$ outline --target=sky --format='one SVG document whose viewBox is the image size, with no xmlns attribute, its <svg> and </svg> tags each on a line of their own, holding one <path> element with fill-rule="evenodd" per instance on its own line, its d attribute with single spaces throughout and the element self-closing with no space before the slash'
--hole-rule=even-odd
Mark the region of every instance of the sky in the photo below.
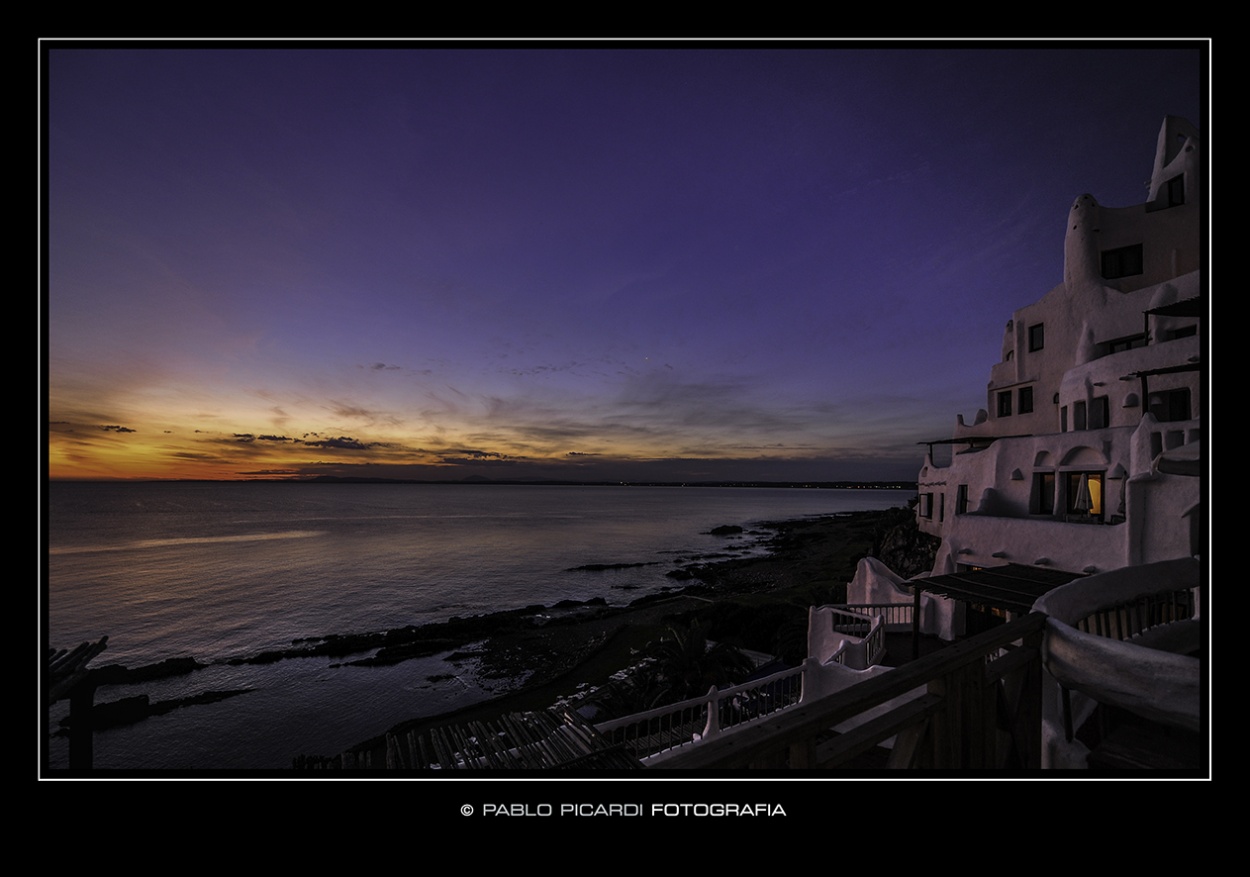
<svg viewBox="0 0 1250 877">
<path fill-rule="evenodd" d="M 47 472 L 52 479 L 299 478 L 321 475 L 451 480 L 469 477 L 607 480 L 915 480 L 927 441 L 950 436 L 957 416 L 986 407 L 986 386 L 1007 319 L 1061 282 L 1064 223 L 1073 198 L 1087 191 L 1109 207 L 1143 203 L 1162 117 L 1179 114 L 1205 130 L 1207 56 L 1192 44 L 696 44 L 568 45 L 336 44 L 47 44 L 43 70 L 43 326 Z"/>
</svg>

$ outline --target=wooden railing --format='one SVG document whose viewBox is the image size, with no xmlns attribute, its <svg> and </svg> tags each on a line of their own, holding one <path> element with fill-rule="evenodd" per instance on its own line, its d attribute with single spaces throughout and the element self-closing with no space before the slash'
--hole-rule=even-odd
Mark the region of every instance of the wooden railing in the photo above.
<svg viewBox="0 0 1250 877">
<path fill-rule="evenodd" d="M 840 767 L 894 736 L 895 740 L 888 761 L 890 767 L 933 769 L 1035 769 L 1041 767 L 1042 673 L 1040 646 L 1046 616 L 1033 613 L 816 701 L 801 704 L 725 735 L 673 754 L 655 767 L 674 769 L 824 769 Z M 885 703 L 910 696 L 905 702 L 841 735 L 830 730 Z"/>
<path fill-rule="evenodd" d="M 1129 640 L 1155 627 L 1193 618 L 1193 595 L 1189 589 L 1180 589 L 1142 595 L 1101 608 L 1078 620 L 1073 626 L 1078 630 L 1122 641 Z"/>
</svg>

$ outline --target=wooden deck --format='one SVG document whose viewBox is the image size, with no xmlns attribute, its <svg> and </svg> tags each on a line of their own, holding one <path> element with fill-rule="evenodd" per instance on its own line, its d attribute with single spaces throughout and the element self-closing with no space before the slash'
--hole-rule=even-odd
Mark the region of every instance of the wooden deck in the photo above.
<svg viewBox="0 0 1250 877">
<path fill-rule="evenodd" d="M 304 766 L 313 769 L 383 769 L 413 771 L 444 771 L 611 770 L 636 771 L 643 767 L 623 746 L 612 744 L 575 712 L 551 709 L 544 711 L 505 714 L 494 720 L 469 722 L 438 727 L 423 733 L 387 734 L 385 764 L 375 764 L 367 751 L 359 754 L 348 752 L 327 763 Z"/>
</svg>

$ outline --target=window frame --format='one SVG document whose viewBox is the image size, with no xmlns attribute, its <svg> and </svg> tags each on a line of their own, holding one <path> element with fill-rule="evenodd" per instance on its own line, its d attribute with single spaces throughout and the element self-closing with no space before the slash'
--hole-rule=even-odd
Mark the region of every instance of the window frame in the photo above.
<svg viewBox="0 0 1250 877">
<path fill-rule="evenodd" d="M 1028 348 L 1029 352 L 1036 352 L 1044 349 L 1045 341 L 1044 323 L 1039 323 L 1029 326 L 1027 331 L 1028 337 Z"/>
<path fill-rule="evenodd" d="M 1007 417 L 1012 415 L 1012 392 L 1009 390 L 997 392 L 997 417 Z"/>
<path fill-rule="evenodd" d="M 1095 397 L 1090 401 L 1088 429 L 1094 430 L 1110 427 L 1110 408 L 1108 396 L 1104 395 Z"/>
<path fill-rule="evenodd" d="M 1043 471 L 1033 473 L 1033 483 L 1030 498 L 1030 514 L 1053 516 L 1055 511 L 1056 501 L 1055 491 L 1057 480 L 1055 471 Z"/>
<path fill-rule="evenodd" d="M 1106 472 L 1102 470 L 1073 470 L 1063 472 L 1065 488 L 1064 505 L 1065 515 L 1087 517 L 1092 520 L 1103 520 L 1105 516 L 1106 494 Z M 1080 480 L 1083 475 L 1089 480 L 1091 501 L 1096 504 L 1096 512 L 1092 507 L 1088 512 L 1077 509 L 1075 504 L 1079 491 Z M 1097 488 L 1092 487 L 1097 483 Z"/>
<path fill-rule="evenodd" d="M 1154 390 L 1149 393 L 1146 403 L 1147 409 L 1159 423 L 1181 422 L 1193 419 L 1192 414 L 1192 395 L 1189 387 L 1178 387 L 1164 390 Z M 1183 413 L 1185 416 L 1174 416 Z"/>
<path fill-rule="evenodd" d="M 1020 387 L 1017 394 L 1017 412 L 1020 414 L 1032 413 L 1034 409 L 1033 404 L 1033 386 Z"/>
<path fill-rule="evenodd" d="M 1100 255 L 1100 274 L 1103 279 L 1113 280 L 1140 275 L 1144 273 L 1144 253 L 1142 243 L 1102 251 Z"/>
<path fill-rule="evenodd" d="M 1168 207 L 1180 206 L 1185 203 L 1185 196 L 1184 175 L 1181 174 L 1169 179 L 1165 184 L 1166 201 Z"/>
</svg>

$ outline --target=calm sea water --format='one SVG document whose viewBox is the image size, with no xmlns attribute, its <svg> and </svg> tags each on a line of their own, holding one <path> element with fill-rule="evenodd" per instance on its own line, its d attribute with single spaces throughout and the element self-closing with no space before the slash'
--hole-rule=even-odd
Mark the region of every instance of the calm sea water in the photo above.
<svg viewBox="0 0 1250 877">
<path fill-rule="evenodd" d="M 162 484 L 52 483 L 48 492 L 47 621 L 50 646 L 67 647 L 108 634 L 108 649 L 93 663 L 135 666 L 186 655 L 207 663 L 289 645 L 294 638 L 380 630 L 496 610 L 598 597 L 620 605 L 674 583 L 664 573 L 695 558 L 730 549 L 753 551 L 751 536 L 728 540 L 707 534 L 711 527 L 903 505 L 908 491 L 463 485 Z M 105 769 L 268 769 L 288 767 L 296 754 L 332 755 L 405 719 L 444 712 L 500 692 L 473 674 L 473 667 L 436 656 L 384 668 L 330 667 L 331 659 L 295 659 L 262 666 L 218 666 L 158 683 L 100 688 L 97 704 L 142 692 L 155 702 L 209 691 L 247 689 L 248 693 L 209 705 L 188 707 L 95 735 L 95 765 Z M 50 742 L 50 766 L 64 766 L 67 751 L 63 738 Z M 590 563 L 654 564 L 607 571 L 569 571 Z"/>
</svg>

